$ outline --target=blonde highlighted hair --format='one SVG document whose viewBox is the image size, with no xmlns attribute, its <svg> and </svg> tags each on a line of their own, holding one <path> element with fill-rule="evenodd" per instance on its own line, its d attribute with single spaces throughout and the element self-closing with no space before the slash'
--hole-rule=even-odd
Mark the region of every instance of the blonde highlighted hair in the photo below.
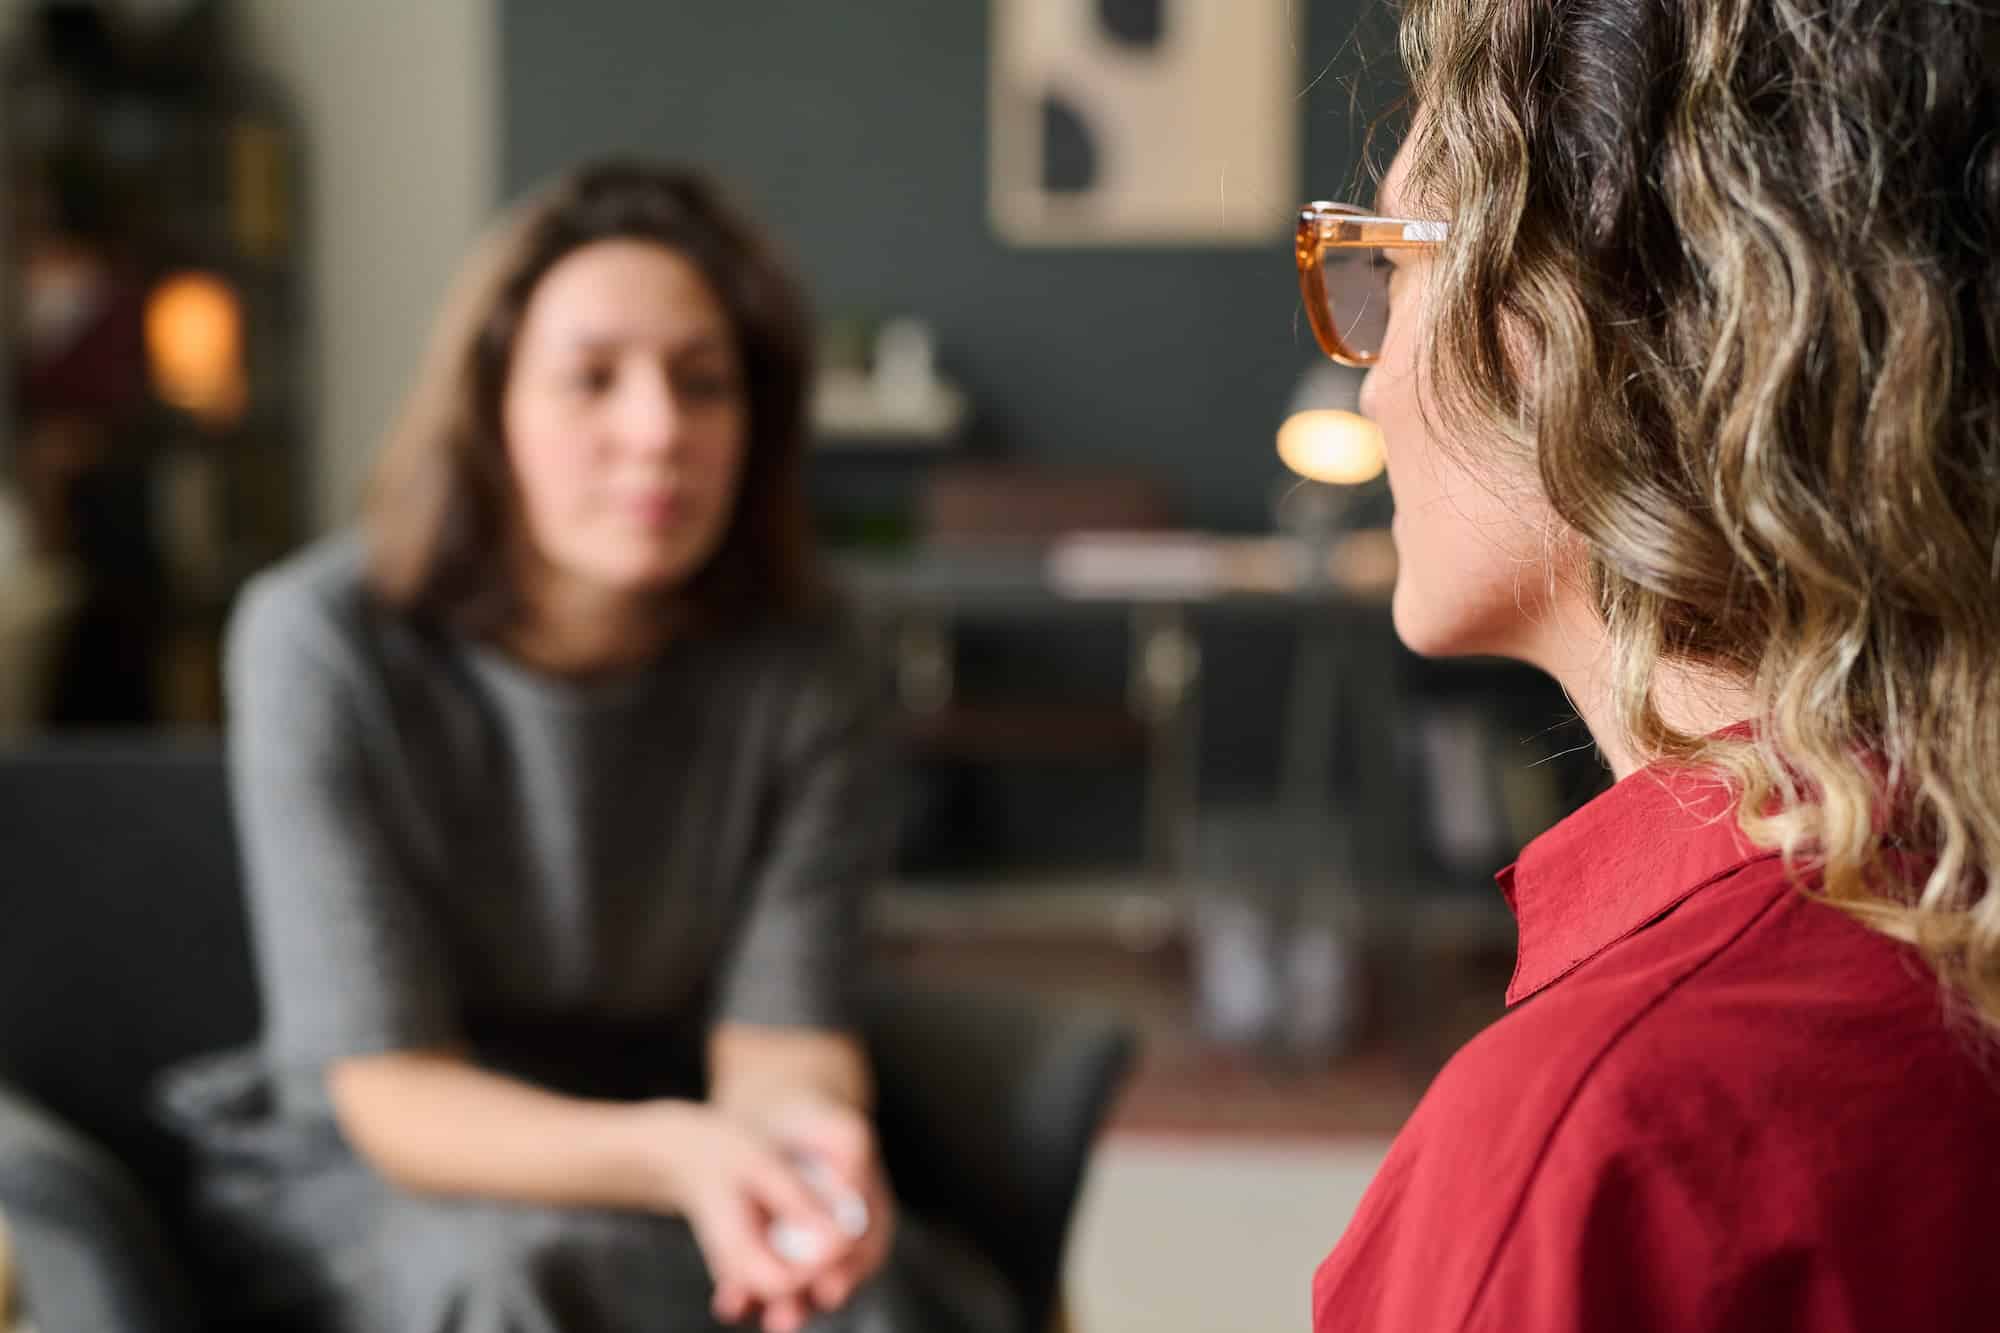
<svg viewBox="0 0 2000 1333">
<path fill-rule="evenodd" d="M 1613 644 L 1619 724 L 1638 754 L 1715 767 L 1740 786 L 1740 822 L 1759 843 L 1781 847 L 1827 901 L 1918 949 L 1988 1025 L 2000 1020 L 2000 761 L 2000 8 L 1835 0 L 1408 0 L 1401 37 L 1418 117 L 1409 156 L 1416 195 L 1454 223 L 1437 271 L 1429 375 L 1446 419 L 1531 450 L 1554 510 L 1588 545 L 1590 587 Z M 1752 735 L 1707 738 L 1674 729 L 1656 707 L 1655 678 L 1670 661 L 1709 667 L 1750 684 L 1761 709 Z"/>
</svg>

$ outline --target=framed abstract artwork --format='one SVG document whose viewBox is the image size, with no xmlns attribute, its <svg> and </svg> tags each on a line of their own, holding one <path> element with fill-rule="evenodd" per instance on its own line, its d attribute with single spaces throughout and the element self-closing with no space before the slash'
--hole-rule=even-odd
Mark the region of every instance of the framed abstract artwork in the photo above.
<svg viewBox="0 0 2000 1333">
<path fill-rule="evenodd" d="M 1289 235 L 1299 195 L 1301 21 L 1299 0 L 993 0 L 989 128 L 989 208 L 992 225 L 1001 239 L 1020 246 L 1260 245 Z"/>
</svg>

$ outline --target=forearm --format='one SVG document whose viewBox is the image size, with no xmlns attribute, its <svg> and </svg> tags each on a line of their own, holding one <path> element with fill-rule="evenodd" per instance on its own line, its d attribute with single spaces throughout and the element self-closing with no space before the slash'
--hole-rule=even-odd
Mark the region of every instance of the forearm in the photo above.
<svg viewBox="0 0 2000 1333">
<path fill-rule="evenodd" d="M 866 1111 L 873 1105 L 873 1081 L 861 1044 L 852 1037 L 836 1033 L 727 1023 L 716 1026 L 709 1043 L 710 1101 L 719 1109 L 757 1119 L 765 1112 L 802 1099 L 821 1100 Z"/>
<path fill-rule="evenodd" d="M 341 1127 L 357 1151 L 385 1177 L 408 1190 L 564 1206 L 678 1212 L 675 1156 L 686 1137 L 686 1119 L 700 1109 L 685 1103 L 624 1103 L 586 1100 L 562 1095 L 478 1067 L 451 1053 L 401 1052 L 348 1060 L 332 1068 L 328 1083 Z"/>
</svg>

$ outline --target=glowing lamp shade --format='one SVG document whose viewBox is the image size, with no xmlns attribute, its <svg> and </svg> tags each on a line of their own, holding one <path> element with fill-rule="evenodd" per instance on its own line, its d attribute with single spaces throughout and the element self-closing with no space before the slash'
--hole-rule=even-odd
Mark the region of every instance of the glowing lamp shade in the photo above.
<svg viewBox="0 0 2000 1333">
<path fill-rule="evenodd" d="M 1374 423 L 1353 412 L 1339 409 L 1311 408 L 1291 414 L 1277 432 L 1277 450 L 1282 461 L 1294 473 L 1311 480 L 1333 485 L 1352 486 L 1364 484 L 1382 474 L 1384 463 L 1381 432 Z"/>
<path fill-rule="evenodd" d="M 1383 443 L 1379 429 L 1359 413 L 1359 392 L 1366 373 L 1322 358 L 1304 372 L 1298 383 L 1277 436 L 1277 448 L 1282 461 L 1292 472 L 1310 480 L 1337 486 L 1360 486 L 1380 476 L 1384 466 Z"/>
<path fill-rule="evenodd" d="M 226 425 L 240 419 L 248 398 L 243 361 L 243 322 L 240 302 L 230 285 L 212 273 L 188 271 L 167 276 L 150 293 L 144 313 L 144 336 L 151 379 L 160 398 L 209 424 Z"/>
</svg>

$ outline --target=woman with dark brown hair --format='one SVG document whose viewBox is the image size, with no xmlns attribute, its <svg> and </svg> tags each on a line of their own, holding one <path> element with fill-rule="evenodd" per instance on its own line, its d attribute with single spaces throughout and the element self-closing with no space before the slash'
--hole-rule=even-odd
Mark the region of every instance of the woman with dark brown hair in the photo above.
<svg viewBox="0 0 2000 1333">
<path fill-rule="evenodd" d="M 800 498 L 809 330 L 802 291 L 760 235 L 701 178 L 682 172 L 611 163 L 580 170 L 516 210 L 468 266 L 369 494 L 364 526 L 255 579 L 238 608 L 229 643 L 230 757 L 266 1011 L 250 1095 L 217 1109 L 216 1143 L 257 1142 L 258 1204 L 235 1217 L 248 1245 L 304 1256 L 286 1284 L 319 1289 L 348 1325 L 413 1330 L 679 1330 L 754 1319 L 766 1329 L 975 1327 L 973 1314 L 923 1304 L 940 1296 L 884 1182 L 870 1119 L 870 1069 L 851 1027 L 862 894 L 885 868 L 890 826 L 882 735 L 855 643 L 813 581 Z M 230 1114 L 265 1116 L 253 1137 L 220 1122 Z M 226 1199 L 238 1151 L 206 1194 Z"/>
<path fill-rule="evenodd" d="M 1510 1013 L 1458 1054 L 1429 1090 L 1315 1286 L 1319 1330 L 1982 1330 L 2000 1327 L 2000 1275 L 1988 1238 L 2000 1176 L 2000 670 L 2000 10 L 1990 5 L 1846 0 L 1408 0 L 1401 22 L 1415 121 L 1372 210 L 1314 204 L 1301 220 L 1299 258 L 1310 315 L 1328 353 L 1369 370 L 1362 406 L 1384 430 L 1401 567 L 1393 608 L 1399 635 L 1419 653 L 1507 655 L 1544 668 L 1566 688 L 1618 782 L 1527 848 L 1501 881 L 1520 928 Z"/>
</svg>

